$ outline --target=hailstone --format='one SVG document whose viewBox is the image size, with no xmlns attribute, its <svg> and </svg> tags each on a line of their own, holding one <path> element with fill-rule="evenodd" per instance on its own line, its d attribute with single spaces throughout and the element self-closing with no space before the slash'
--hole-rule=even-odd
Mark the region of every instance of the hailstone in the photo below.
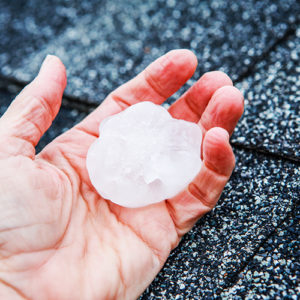
<svg viewBox="0 0 300 300">
<path fill-rule="evenodd" d="M 201 164 L 201 156 L 200 156 L 202 136 L 201 130 L 197 124 L 172 118 L 166 109 L 161 106 L 145 101 L 131 106 L 119 113 L 103 120 L 99 129 L 99 136 L 88 150 L 86 162 L 88 172 L 91 182 L 97 191 L 102 197 L 122 206 L 134 208 L 153 204 L 173 197 L 187 186 L 194 178 L 200 170 Z"/>
</svg>

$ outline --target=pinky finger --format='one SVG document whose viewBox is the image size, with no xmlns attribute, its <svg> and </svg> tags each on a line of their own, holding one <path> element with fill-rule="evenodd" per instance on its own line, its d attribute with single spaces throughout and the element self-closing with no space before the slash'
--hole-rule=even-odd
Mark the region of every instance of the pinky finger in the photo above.
<svg viewBox="0 0 300 300">
<path fill-rule="evenodd" d="M 216 204 L 233 170 L 235 164 L 235 160 L 233 152 L 229 142 L 229 136 L 226 130 L 222 128 L 215 127 L 208 131 L 203 142 L 203 163 L 200 172 L 187 188 L 173 198 L 166 201 L 171 216 L 177 229 L 179 236 L 181 236 L 191 229 L 197 220 L 212 209 Z"/>
</svg>

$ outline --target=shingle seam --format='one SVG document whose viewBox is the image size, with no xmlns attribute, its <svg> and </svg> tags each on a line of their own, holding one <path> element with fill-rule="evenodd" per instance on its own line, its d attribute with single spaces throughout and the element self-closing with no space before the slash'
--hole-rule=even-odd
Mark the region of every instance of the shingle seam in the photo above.
<svg viewBox="0 0 300 300">
<path fill-rule="evenodd" d="M 239 280 L 240 280 L 240 276 L 239 276 L 247 267 L 253 260 L 255 256 L 259 253 L 260 249 L 265 245 L 267 241 L 277 234 L 277 229 L 281 227 L 284 223 L 287 220 L 293 216 L 296 206 L 299 205 L 299 201 L 295 201 L 292 206 L 291 210 L 282 220 L 277 226 L 273 226 L 273 230 L 267 235 L 266 236 L 257 247 L 244 263 L 241 264 L 241 268 L 236 272 L 234 276 L 232 276 L 233 280 L 225 287 L 227 288 L 222 289 L 221 293 L 227 291 L 235 285 L 236 285 Z"/>
<path fill-rule="evenodd" d="M 235 81 L 234 84 L 238 83 L 251 76 L 252 76 L 255 70 L 256 65 L 265 60 L 269 57 L 270 53 L 276 50 L 276 48 L 286 42 L 291 36 L 295 36 L 296 34 L 296 30 L 299 25 L 300 22 L 297 22 L 289 24 L 288 28 L 282 37 L 278 38 L 274 43 L 265 49 L 262 54 L 256 57 L 254 57 L 253 62 L 252 61 L 249 68 L 248 68 L 239 75 Z"/>
<path fill-rule="evenodd" d="M 231 144 L 233 147 L 233 148 L 255 152 L 259 154 L 262 154 L 272 158 L 279 159 L 293 163 L 297 166 L 299 166 L 300 164 L 300 157 L 295 156 L 291 155 L 280 154 L 280 153 L 270 151 L 262 148 L 249 145 L 245 145 L 234 142 L 231 142 Z"/>
</svg>

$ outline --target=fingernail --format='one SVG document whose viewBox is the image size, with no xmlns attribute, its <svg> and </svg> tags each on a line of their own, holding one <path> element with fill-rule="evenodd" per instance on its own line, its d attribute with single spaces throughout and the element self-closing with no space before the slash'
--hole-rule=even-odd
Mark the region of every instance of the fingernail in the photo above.
<svg viewBox="0 0 300 300">
<path fill-rule="evenodd" d="M 225 128 L 224 131 L 223 130 L 224 133 L 224 137 L 225 135 L 228 142 L 230 138 L 230 136 L 227 130 Z"/>
<path fill-rule="evenodd" d="M 43 67 L 45 66 L 56 57 L 52 55 L 50 55 L 48 54 L 44 60 L 41 66 L 41 69 L 45 68 Z"/>
</svg>

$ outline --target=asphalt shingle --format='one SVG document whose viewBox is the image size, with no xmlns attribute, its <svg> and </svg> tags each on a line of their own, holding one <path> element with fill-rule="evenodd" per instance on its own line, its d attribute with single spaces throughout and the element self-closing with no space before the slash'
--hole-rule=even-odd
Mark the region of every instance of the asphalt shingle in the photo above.
<svg viewBox="0 0 300 300">
<path fill-rule="evenodd" d="M 289 215 L 264 244 L 260 248 L 242 273 L 239 274 L 239 279 L 236 285 L 221 294 L 223 298 L 234 299 L 257 299 L 257 296 L 268 298 L 287 299 L 298 299 L 300 292 L 299 282 L 300 274 L 300 243 L 299 239 L 300 225 L 300 207 L 298 206 Z"/>
<path fill-rule="evenodd" d="M 295 34 L 288 38 L 285 42 L 280 44 L 271 52 L 267 58 L 259 63 L 252 71 L 252 75 L 246 78 L 236 86 L 244 92 L 245 100 L 245 111 L 243 116 L 238 125 L 232 138 L 232 142 L 239 144 L 289 157 L 299 161 L 300 159 L 300 68 L 299 64 L 300 58 L 300 29 L 298 29 Z"/>
<path fill-rule="evenodd" d="M 223 291 L 234 286 L 239 278 L 239 274 L 247 265 L 261 246 L 267 241 L 269 236 L 274 233 L 289 213 L 293 211 L 299 198 L 300 182 L 299 184 L 300 169 L 292 163 L 253 152 L 242 150 L 236 150 L 237 164 L 231 178 L 224 191 L 218 204 L 214 210 L 198 222 L 191 231 L 183 239 L 180 245 L 171 255 L 161 272 L 140 299 L 211 299 L 219 297 Z M 260 292 L 268 294 L 270 290 L 267 283 L 261 287 Z M 275 292 L 276 297 L 281 295 L 281 288 Z"/>
<path fill-rule="evenodd" d="M 36 73 L 43 58 L 49 53 L 59 55 L 68 68 L 69 82 L 66 93 L 90 101 L 101 102 L 109 92 L 132 77 L 154 59 L 173 48 L 190 48 L 198 55 L 199 66 L 196 76 L 212 69 L 222 69 L 236 79 L 251 66 L 255 60 L 265 52 L 295 24 L 300 11 L 299 2 L 295 0 L 277 1 L 268 0 L 264 1 L 245 0 L 239 2 L 220 0 L 198 2 L 194 0 L 182 1 L 169 0 L 165 1 L 157 0 L 144 2 L 140 0 L 128 1 L 87 1 L 47 0 L 42 3 L 34 0 L 12 2 L 8 0 L 0 1 L 0 74 L 23 81 L 29 81 Z"/>
</svg>

